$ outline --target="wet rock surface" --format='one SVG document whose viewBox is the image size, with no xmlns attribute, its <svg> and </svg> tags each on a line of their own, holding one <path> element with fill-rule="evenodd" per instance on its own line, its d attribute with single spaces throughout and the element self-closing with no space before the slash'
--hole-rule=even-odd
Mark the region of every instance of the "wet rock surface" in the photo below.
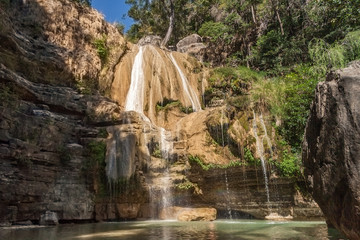
<svg viewBox="0 0 360 240">
<path fill-rule="evenodd" d="M 354 62 L 349 67 L 330 74 L 327 77 L 326 81 L 319 83 L 316 89 L 315 99 L 311 107 L 311 110 L 306 129 L 303 148 L 303 160 L 305 167 L 305 173 L 314 198 L 319 205 L 330 224 L 342 231 L 345 235 L 351 239 L 360 239 L 360 170 L 360 109 L 359 105 L 360 101 L 360 62 Z"/>
</svg>

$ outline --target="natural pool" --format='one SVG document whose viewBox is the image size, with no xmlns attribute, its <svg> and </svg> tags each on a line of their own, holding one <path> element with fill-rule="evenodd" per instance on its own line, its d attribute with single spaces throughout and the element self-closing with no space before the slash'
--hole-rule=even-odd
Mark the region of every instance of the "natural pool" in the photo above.
<svg viewBox="0 0 360 240">
<path fill-rule="evenodd" d="M 143 240 L 174 239 L 205 239 L 209 240 L 222 239 L 226 240 L 231 239 L 274 239 L 279 240 L 283 239 L 312 240 L 310 239 L 318 240 L 329 239 L 334 240 L 339 239 L 343 239 L 339 233 L 335 230 L 328 230 L 325 222 L 301 221 L 288 221 L 284 222 L 274 221 L 252 220 L 220 220 L 212 222 L 188 222 L 166 221 L 147 221 L 125 222 L 98 223 L 88 224 L 67 224 L 54 227 L 20 228 L 0 228 L 0 239 L 13 240 L 98 240 L 109 240 L 120 239 L 129 240 L 138 239 Z"/>
</svg>

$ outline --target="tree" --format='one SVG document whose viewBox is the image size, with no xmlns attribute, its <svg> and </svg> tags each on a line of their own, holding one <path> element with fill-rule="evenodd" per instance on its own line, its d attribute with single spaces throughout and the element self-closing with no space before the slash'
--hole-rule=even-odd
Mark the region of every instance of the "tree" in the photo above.
<svg viewBox="0 0 360 240">
<path fill-rule="evenodd" d="M 174 27 L 175 21 L 175 16 L 174 3 L 173 1 L 175 0 L 167 0 L 165 3 L 165 0 L 162 0 L 163 4 L 164 5 L 169 18 L 169 24 L 167 32 L 161 44 L 162 47 L 165 47 L 169 41 Z"/>
<path fill-rule="evenodd" d="M 128 36 L 133 42 L 145 35 L 152 34 L 163 36 L 162 46 L 166 46 L 169 42 L 174 43 L 189 32 L 187 26 L 187 17 L 189 13 L 188 4 L 191 0 L 126 0 L 126 3 L 131 5 L 128 15 L 133 18 L 136 22 L 130 29 L 128 32 Z"/>
</svg>

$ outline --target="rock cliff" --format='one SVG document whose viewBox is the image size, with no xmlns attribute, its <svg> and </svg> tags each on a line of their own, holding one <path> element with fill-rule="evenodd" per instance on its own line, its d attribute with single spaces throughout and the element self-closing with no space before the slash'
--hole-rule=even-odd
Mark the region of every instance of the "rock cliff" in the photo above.
<svg viewBox="0 0 360 240">
<path fill-rule="evenodd" d="M 353 62 L 349 67 L 330 74 L 327 77 L 326 81 L 319 83 L 316 89 L 315 99 L 311 107 L 311 110 L 306 129 L 303 148 L 303 160 L 305 167 L 305 173 L 314 198 L 322 209 L 329 223 L 342 231 L 345 235 L 351 239 L 360 239 L 360 191 L 359 187 L 360 181 L 360 111 L 359 103 L 360 101 L 360 62 Z"/>
<path fill-rule="evenodd" d="M 45 1 L 37 0 L 35 1 L 9 1 L 9 4 L 1 3 L 0 12 L 0 96 L 1 100 L 0 107 L 0 154 L 1 158 L 0 169 L 0 221 L 3 225 L 26 220 L 39 221 L 41 215 L 50 210 L 57 213 L 60 221 L 80 221 L 94 219 L 94 199 L 99 189 L 94 181 L 88 166 L 94 164 L 89 162 L 91 153 L 90 144 L 104 138 L 105 129 L 94 127 L 115 122 L 120 118 L 121 109 L 116 103 L 99 95 L 88 95 L 99 89 L 104 93 L 112 78 L 113 68 L 118 62 L 126 49 L 125 41 L 115 27 L 107 23 L 99 13 L 92 9 L 64 0 Z M 116 49 L 103 62 L 94 41 L 101 39 L 105 47 Z"/>
</svg>

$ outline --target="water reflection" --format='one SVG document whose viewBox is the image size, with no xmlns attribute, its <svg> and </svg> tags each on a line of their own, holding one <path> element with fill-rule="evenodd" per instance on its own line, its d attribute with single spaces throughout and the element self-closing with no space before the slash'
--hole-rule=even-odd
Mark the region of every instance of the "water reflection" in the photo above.
<svg viewBox="0 0 360 240">
<path fill-rule="evenodd" d="M 74 225 L 61 225 L 56 227 L 36 228 L 25 228 L 21 229 L 5 228 L 0 229 L 0 239 L 15 240 L 32 240 L 36 239 L 41 240 L 79 240 L 83 239 L 88 240 L 112 240 L 116 239 L 135 240 L 182 239 L 204 239 L 208 240 L 235 239 L 244 239 L 248 240 L 257 239 L 275 239 L 279 240 L 286 239 L 310 240 L 312 239 L 317 240 L 328 239 L 333 240 L 344 239 L 336 230 L 328 231 L 325 222 L 297 222 L 293 221 L 287 222 L 282 222 L 251 220 L 234 220 L 232 221 L 198 222 L 154 221 L 138 222 L 103 223 Z"/>
</svg>

